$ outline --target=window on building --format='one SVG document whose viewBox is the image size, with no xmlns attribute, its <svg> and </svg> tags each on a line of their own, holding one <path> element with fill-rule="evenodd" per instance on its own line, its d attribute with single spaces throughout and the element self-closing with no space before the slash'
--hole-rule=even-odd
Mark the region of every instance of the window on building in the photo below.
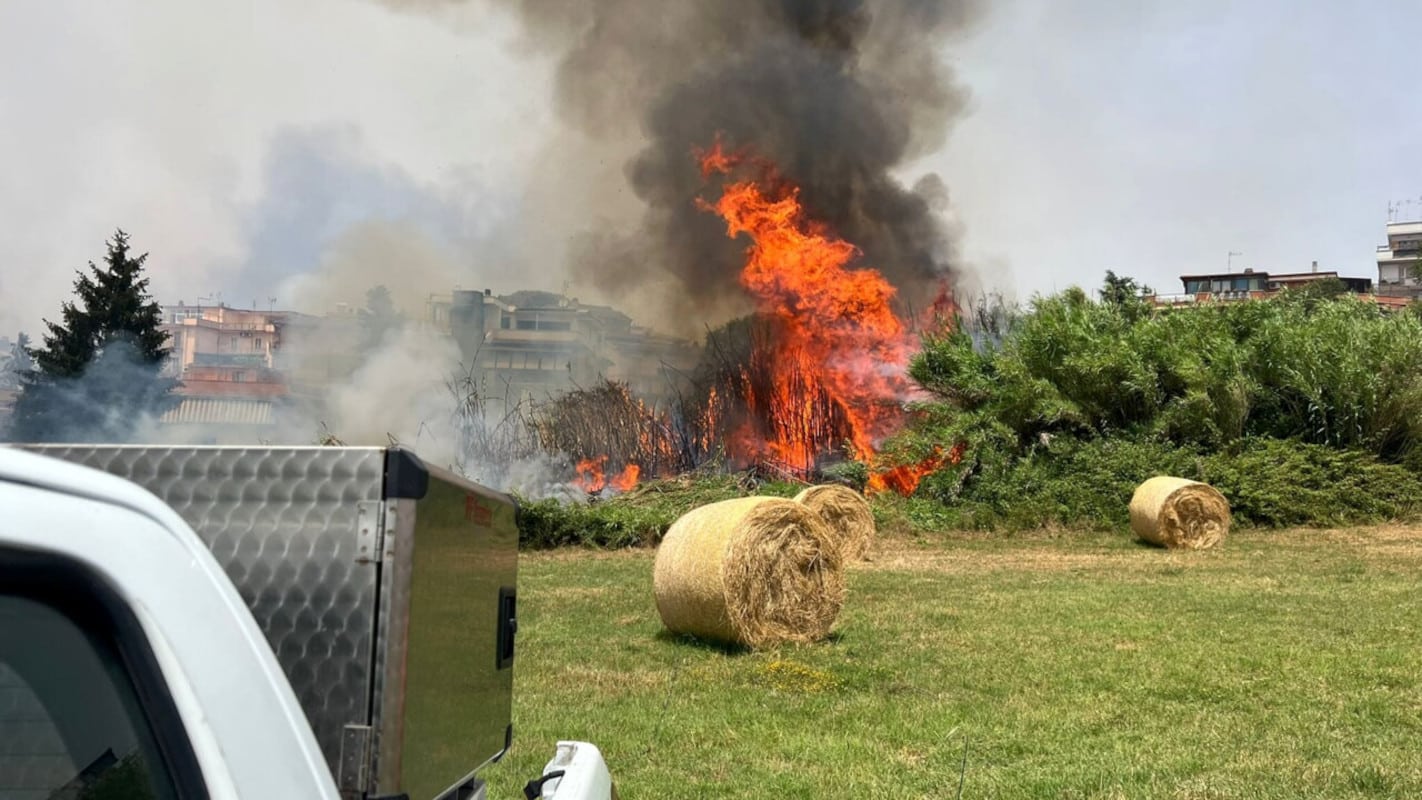
<svg viewBox="0 0 1422 800">
<path fill-rule="evenodd" d="M 537 329 L 537 321 L 534 319 L 519 319 L 515 321 L 517 330 L 533 330 Z"/>
<path fill-rule="evenodd" d="M 540 321 L 538 324 L 538 329 L 552 331 L 571 331 L 571 322 L 565 321 Z"/>
<path fill-rule="evenodd" d="M 505 316 L 501 316 L 500 321 L 500 329 L 510 329 L 510 321 L 509 317 Z"/>
</svg>

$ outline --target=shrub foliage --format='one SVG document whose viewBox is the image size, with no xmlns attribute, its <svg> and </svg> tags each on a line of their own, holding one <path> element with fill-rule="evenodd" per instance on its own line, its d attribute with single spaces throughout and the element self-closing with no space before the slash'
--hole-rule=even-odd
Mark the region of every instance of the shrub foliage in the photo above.
<svg viewBox="0 0 1422 800">
<path fill-rule="evenodd" d="M 934 397 L 890 449 L 900 459 L 918 458 L 945 442 L 966 441 L 969 457 L 923 481 L 918 495 L 941 506 L 909 505 L 938 525 L 1029 527 L 1051 524 L 1125 525 L 1125 499 L 1143 479 L 1160 473 L 1211 481 L 1231 499 L 1238 520 L 1261 525 L 1324 524 L 1409 516 L 1417 503 L 1422 433 L 1422 317 L 1415 313 L 1388 314 L 1357 298 L 1313 291 L 1286 293 L 1276 300 L 1214 305 L 1153 313 L 1138 299 L 1116 295 L 1096 303 L 1078 288 L 1036 301 L 997 342 L 959 331 L 929 336 L 910 373 Z"/>
</svg>

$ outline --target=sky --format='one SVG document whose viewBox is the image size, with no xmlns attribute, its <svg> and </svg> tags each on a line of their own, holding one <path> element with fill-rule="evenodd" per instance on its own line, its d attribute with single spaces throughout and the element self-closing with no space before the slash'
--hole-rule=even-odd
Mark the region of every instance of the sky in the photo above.
<svg viewBox="0 0 1422 800">
<path fill-rule="evenodd" d="M 553 57 L 524 39 L 516 22 L 477 0 L 430 14 L 397 12 L 369 0 L 7 0 L 0 10 L 0 334 L 38 333 L 41 317 L 56 318 L 78 268 L 102 256 L 105 237 L 122 226 L 150 256 L 151 290 L 160 300 L 285 307 L 355 302 L 382 275 L 412 314 L 430 288 L 562 288 L 565 231 L 580 225 L 588 205 L 562 201 L 547 165 L 567 142 L 551 106 Z M 1320 268 L 1375 278 L 1373 248 L 1382 242 L 1389 201 L 1410 201 L 1403 214 L 1422 218 L 1422 104 L 1416 101 L 1415 31 L 1422 29 L 1422 5 L 1401 3 L 1153 2 L 998 0 L 970 30 L 942 47 L 973 99 L 939 150 L 900 170 L 906 184 L 928 171 L 939 173 L 950 192 L 961 267 L 980 285 L 1023 299 L 1075 285 L 1096 286 L 1107 268 L 1169 291 L 1180 291 L 1179 275 L 1234 267 L 1284 271 Z M 628 202 L 615 165 L 608 165 L 608 205 Z M 313 292 L 313 282 L 351 290 Z"/>
</svg>

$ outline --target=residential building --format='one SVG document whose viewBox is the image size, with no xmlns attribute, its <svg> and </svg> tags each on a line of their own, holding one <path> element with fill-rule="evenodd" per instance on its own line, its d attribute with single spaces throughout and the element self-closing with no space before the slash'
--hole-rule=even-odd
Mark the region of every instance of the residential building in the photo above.
<svg viewBox="0 0 1422 800">
<path fill-rule="evenodd" d="M 270 437 L 281 409 L 291 394 L 286 376 L 279 369 L 284 334 L 291 321 L 305 316 L 288 312 L 262 311 L 232 308 L 223 304 L 190 306 L 183 303 L 163 307 L 164 328 L 169 334 L 172 354 L 164 372 L 180 381 L 174 392 L 180 402 L 161 418 L 179 440 L 223 444 L 251 443 Z"/>
<path fill-rule="evenodd" d="M 1399 305 L 1393 298 L 1380 297 L 1375 293 L 1372 278 L 1344 277 L 1336 271 L 1319 269 L 1315 261 L 1310 272 L 1274 273 L 1249 269 L 1238 272 L 1181 275 L 1183 294 L 1157 294 L 1146 298 L 1153 306 L 1165 308 L 1211 302 L 1231 302 L 1254 299 L 1267 299 L 1286 289 L 1297 288 L 1320 281 L 1332 279 L 1340 281 L 1348 291 L 1388 307 Z"/>
<path fill-rule="evenodd" d="M 1422 295 L 1422 281 L 1418 273 L 1422 271 L 1422 221 L 1399 221 L 1388 223 L 1386 227 L 1387 243 L 1376 248 L 1378 293 L 1382 295 L 1400 296 L 1414 299 Z"/>
<path fill-rule="evenodd" d="M 521 291 L 495 297 L 490 291 L 455 290 L 452 294 L 431 296 L 428 315 L 435 326 L 448 330 L 459 346 L 466 365 L 481 382 L 487 399 L 512 402 L 540 399 L 605 379 L 623 381 L 638 395 L 656 402 L 673 392 L 672 375 L 691 368 L 700 354 L 696 343 L 658 334 L 632 323 L 631 317 L 610 307 L 584 304 L 575 299 L 551 292 Z"/>
<path fill-rule="evenodd" d="M 14 406 L 19 394 L 20 382 L 18 374 L 12 372 L 10 362 L 15 343 L 6 336 L 0 335 L 0 437 L 4 436 L 9 426 Z"/>
</svg>

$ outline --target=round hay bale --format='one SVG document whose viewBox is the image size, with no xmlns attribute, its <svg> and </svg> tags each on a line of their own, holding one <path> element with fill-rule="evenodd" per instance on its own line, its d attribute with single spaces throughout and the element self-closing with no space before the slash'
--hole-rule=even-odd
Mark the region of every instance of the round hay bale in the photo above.
<svg viewBox="0 0 1422 800">
<path fill-rule="evenodd" d="M 1157 476 L 1146 481 L 1135 490 L 1129 506 L 1132 531 L 1142 540 L 1171 548 L 1204 549 L 1218 544 L 1228 532 L 1231 518 L 1228 501 L 1219 491 L 1207 484 L 1177 477 Z"/>
<path fill-rule="evenodd" d="M 840 554 L 833 534 L 819 517 L 799 503 L 784 498 L 750 497 L 722 501 L 697 508 L 680 517 L 670 528 L 659 547 L 654 565 L 654 591 L 660 618 L 669 630 L 712 640 L 760 648 L 786 642 L 812 642 L 827 635 L 843 604 L 844 586 Z"/>
<path fill-rule="evenodd" d="M 877 531 L 871 507 L 863 495 L 847 486 L 832 484 L 808 487 L 795 496 L 794 500 L 804 505 L 826 522 L 835 536 L 839 546 L 842 559 L 845 563 L 865 560 Z"/>
</svg>

